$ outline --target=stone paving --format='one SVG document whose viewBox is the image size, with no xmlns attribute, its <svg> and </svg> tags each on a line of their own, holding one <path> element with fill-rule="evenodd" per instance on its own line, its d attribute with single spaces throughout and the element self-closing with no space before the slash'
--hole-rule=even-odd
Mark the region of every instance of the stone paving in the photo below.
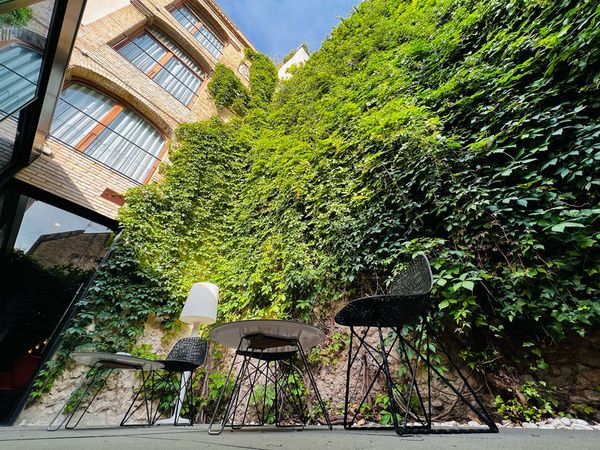
<svg viewBox="0 0 600 450">
<path fill-rule="evenodd" d="M 592 431 L 502 428 L 498 434 L 441 435 L 399 437 L 388 431 L 365 430 L 348 432 L 337 426 L 331 432 L 324 427 L 309 427 L 303 431 L 297 431 L 269 428 L 226 431 L 218 436 L 208 436 L 205 424 L 192 427 L 115 428 L 109 429 L 64 430 L 49 433 L 45 429 L 34 427 L 12 427 L 0 428 L 0 449 L 63 449 L 82 449 L 123 448 L 128 450 L 145 449 L 197 449 L 201 448 L 218 449 L 232 448 L 241 449 L 300 449 L 304 450 L 369 449 L 440 449 L 455 448 L 468 450 L 523 449 L 534 450 L 591 449 L 598 450 L 600 446 L 600 433 Z"/>
</svg>

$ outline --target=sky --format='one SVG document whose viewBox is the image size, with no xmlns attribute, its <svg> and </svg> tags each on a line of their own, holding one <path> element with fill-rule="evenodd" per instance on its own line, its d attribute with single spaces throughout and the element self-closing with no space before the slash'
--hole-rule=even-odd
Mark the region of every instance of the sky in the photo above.
<svg viewBox="0 0 600 450">
<path fill-rule="evenodd" d="M 217 0 L 217 3 L 254 45 L 259 50 L 279 62 L 292 50 L 306 42 L 311 53 L 318 50 L 323 40 L 336 25 L 352 11 L 353 6 L 359 4 L 361 0 Z"/>
<path fill-rule="evenodd" d="M 17 237 L 15 247 L 27 252 L 41 235 L 80 230 L 85 230 L 86 234 L 111 231 L 100 225 L 40 201 L 34 201 L 28 208 L 25 213 L 22 224 Z"/>
</svg>

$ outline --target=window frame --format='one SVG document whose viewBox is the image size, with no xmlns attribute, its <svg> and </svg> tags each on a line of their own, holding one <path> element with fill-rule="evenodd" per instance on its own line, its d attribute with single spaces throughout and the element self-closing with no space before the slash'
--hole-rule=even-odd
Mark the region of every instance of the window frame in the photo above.
<svg viewBox="0 0 600 450">
<path fill-rule="evenodd" d="M 187 55 L 188 58 L 197 64 L 199 68 L 203 71 L 201 75 L 170 49 L 165 46 L 152 32 L 152 28 L 144 26 L 132 33 L 127 35 L 122 39 L 111 46 L 121 57 L 145 75 L 178 101 L 189 109 L 191 109 L 205 85 L 209 77 L 209 72 L 183 49 L 179 46 L 167 35 L 156 30 L 172 42 L 173 46 L 178 47 L 181 52 Z M 165 66 L 173 57 L 194 74 L 200 81 L 200 83 L 195 91 L 192 91 L 192 96 L 187 104 L 182 101 L 170 92 L 154 79 L 160 72 L 162 68 L 166 70 Z M 148 34 L 152 40 L 164 50 L 165 54 L 157 61 L 153 59 L 154 63 L 147 71 L 144 71 L 120 53 L 121 49 L 136 39 L 144 34 Z"/>
<path fill-rule="evenodd" d="M 77 84 L 81 85 L 98 92 L 113 101 L 116 104 L 109 110 L 98 120 L 91 118 L 98 123 L 75 145 L 68 144 L 50 132 L 49 137 L 78 152 L 124 177 L 140 185 L 145 185 L 149 183 L 163 159 L 168 149 L 169 144 L 169 140 L 165 133 L 158 127 L 145 115 L 128 103 L 121 100 L 109 93 L 103 88 L 84 79 L 74 78 L 65 82 L 60 94 L 58 102 L 62 97 L 64 92 L 70 87 Z M 121 172 L 117 169 L 85 153 L 85 150 L 99 137 L 102 132 L 106 130 L 122 111 L 126 110 L 127 108 L 151 126 L 164 140 L 164 144 L 156 156 L 151 155 L 155 160 L 145 176 L 143 181 L 139 181 Z M 129 141 L 128 137 L 115 133 L 124 138 Z M 77 110 L 84 114 L 88 115 L 81 110 Z"/>
<path fill-rule="evenodd" d="M 197 8 L 185 1 L 179 1 L 172 4 L 166 9 L 178 25 L 185 29 L 200 46 L 214 58 L 218 61 L 222 58 L 224 49 L 229 42 L 228 38 L 224 37 L 224 33 L 220 32 L 211 19 L 204 18 L 210 14 L 198 12 Z M 194 33 L 198 31 L 204 25 L 208 30 L 222 45 L 222 49 L 218 51 L 218 56 L 213 55 L 196 37 Z M 197 22 L 193 27 L 193 31 L 188 30 L 173 16 L 173 12 L 183 7 L 187 8 L 195 18 Z"/>
</svg>

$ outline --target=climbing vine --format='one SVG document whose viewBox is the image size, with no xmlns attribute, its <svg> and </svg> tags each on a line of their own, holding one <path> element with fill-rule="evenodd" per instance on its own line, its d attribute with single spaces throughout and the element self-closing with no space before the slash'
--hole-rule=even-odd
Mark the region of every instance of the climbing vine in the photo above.
<svg viewBox="0 0 600 450">
<path fill-rule="evenodd" d="M 229 108 L 234 112 L 238 114 L 243 114 L 247 108 L 250 94 L 247 89 L 233 71 L 233 70 L 222 64 L 217 64 L 208 85 L 208 90 L 212 97 L 217 107 L 225 108 Z"/>
<path fill-rule="evenodd" d="M 257 317 L 293 317 L 311 321 L 331 316 L 333 309 L 352 296 L 384 290 L 387 280 L 415 252 L 426 251 L 435 271 L 436 321 L 454 339 L 462 341 L 464 361 L 487 372 L 492 384 L 522 358 L 532 358 L 532 372 L 547 367 L 538 349 L 574 333 L 584 335 L 600 323 L 600 255 L 600 170 L 600 13 L 594 0 L 525 1 L 477 0 L 367 0 L 339 25 L 305 65 L 276 89 L 276 70 L 266 57 L 250 51 L 246 55 L 252 64 L 248 91 L 230 70 L 218 65 L 209 87 L 217 105 L 232 108 L 240 116 L 225 123 L 217 119 L 179 127 L 164 182 L 130 190 L 119 218 L 123 226 L 123 248 L 111 264 L 127 259 L 120 274 L 95 290 L 84 314 L 97 322 L 92 339 L 113 347 L 121 344 L 108 334 L 126 320 L 128 340 L 137 336 L 148 313 L 159 315 L 167 325 L 175 320 L 190 284 L 201 279 L 220 285 L 219 321 Z M 518 407 L 507 399 L 504 408 Z"/>
</svg>

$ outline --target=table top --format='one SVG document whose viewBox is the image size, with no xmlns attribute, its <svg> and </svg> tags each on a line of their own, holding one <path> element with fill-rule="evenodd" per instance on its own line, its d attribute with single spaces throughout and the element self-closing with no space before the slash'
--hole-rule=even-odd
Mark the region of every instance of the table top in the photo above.
<svg viewBox="0 0 600 450">
<path fill-rule="evenodd" d="M 155 370 L 163 368 L 164 366 L 162 362 L 144 359 L 125 354 L 121 354 L 100 352 L 73 352 L 69 355 L 77 362 L 89 366 L 93 366 L 99 363 L 104 366 L 123 369 L 132 369 Z"/>
<path fill-rule="evenodd" d="M 222 325 L 214 329 L 210 334 L 211 339 L 221 344 L 231 348 L 237 349 L 242 341 L 240 350 L 248 350 L 248 340 L 242 340 L 244 336 L 259 335 L 263 335 L 269 337 L 289 339 L 297 340 L 305 350 L 316 345 L 322 341 L 325 336 L 324 332 L 313 326 L 296 322 L 283 320 L 243 320 Z M 293 346 L 281 346 L 264 350 L 265 353 L 275 353 L 298 350 Z"/>
</svg>

